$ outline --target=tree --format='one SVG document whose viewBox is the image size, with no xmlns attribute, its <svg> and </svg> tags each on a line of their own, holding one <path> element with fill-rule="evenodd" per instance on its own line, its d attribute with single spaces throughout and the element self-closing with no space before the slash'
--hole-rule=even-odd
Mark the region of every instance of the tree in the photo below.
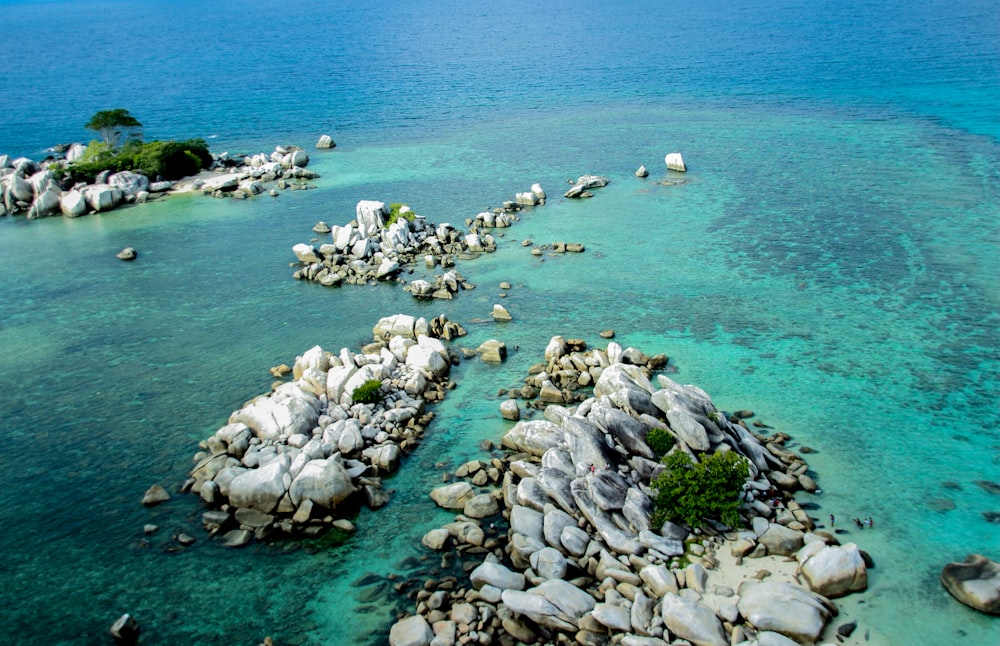
<svg viewBox="0 0 1000 646">
<path fill-rule="evenodd" d="M 666 468 L 651 484 L 655 490 L 653 524 L 659 526 L 666 520 L 681 521 L 693 527 L 701 527 L 705 518 L 717 518 L 730 527 L 736 527 L 739 523 L 738 513 L 742 488 L 750 474 L 747 460 L 734 451 L 701 455 L 700 463 L 694 463 L 688 455 L 680 450 L 666 456 L 662 461 Z"/>
<path fill-rule="evenodd" d="M 138 135 L 137 131 L 143 125 L 125 109 L 119 108 L 117 109 L 101 111 L 92 116 L 85 128 L 98 132 L 109 148 L 113 151 L 117 150 L 123 134 L 127 134 L 131 137 Z"/>
</svg>

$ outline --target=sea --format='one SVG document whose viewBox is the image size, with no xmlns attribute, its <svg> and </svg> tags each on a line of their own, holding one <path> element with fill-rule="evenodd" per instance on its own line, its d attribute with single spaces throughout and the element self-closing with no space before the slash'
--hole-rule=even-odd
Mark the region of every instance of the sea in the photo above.
<svg viewBox="0 0 1000 646">
<path fill-rule="evenodd" d="M 517 385 L 555 334 L 603 346 L 599 331 L 612 328 L 619 344 L 670 356 L 671 378 L 704 388 L 723 411 L 746 409 L 807 455 L 821 492 L 800 497 L 825 529 L 839 529 L 874 558 L 867 592 L 840 599 L 835 626 L 852 620 L 872 644 L 1000 644 L 1000 620 L 960 605 L 939 584 L 942 566 L 977 552 L 1000 561 L 1000 494 L 1000 10 L 996 0 L 706 0 L 690 3 L 575 0 L 474 2 L 451 0 L 242 2 L 179 0 L 0 1 L 0 153 L 44 159 L 50 146 L 94 138 L 83 126 L 96 111 L 123 107 L 142 122 L 146 140 L 204 138 L 214 152 L 254 153 L 294 144 L 309 150 L 316 188 L 239 201 L 186 194 L 79 219 L 0 217 L 0 629 L 16 644 L 108 644 L 110 624 L 126 611 L 139 621 L 142 644 L 257 644 L 270 634 L 278 645 L 384 644 L 396 614 L 414 608 L 391 587 L 436 566 L 419 538 L 452 518 L 432 504 L 426 492 L 511 427 L 498 413 L 501 390 Z M 270 369 L 317 345 L 334 352 L 368 343 L 378 318 L 398 313 L 455 319 L 470 331 L 455 348 L 499 338 L 511 349 L 504 365 L 464 360 L 423 442 L 385 486 L 394 492 L 387 507 L 354 515 L 357 532 L 344 540 L 281 541 L 225 550 L 202 530 L 197 496 L 178 494 L 199 444 L 245 402 L 271 388 Z M 433 222 L 459 225 L 539 182 L 550 197 L 499 236 L 497 252 L 457 264 L 473 288 L 449 300 L 417 301 L 397 283 L 329 288 L 292 279 L 293 244 L 314 240 L 313 224 L 350 222 L 359 199 L 403 202 Z M 589 172 L 611 179 L 588 200 L 565 200 L 566 181 Z M 561 241 L 585 244 L 583 254 L 531 256 L 528 238 L 537 246 Z M 140 500 L 153 483 L 176 493 L 163 505 L 145 509 Z M 682 152 L 688 172 L 667 172 L 663 157 Z M 503 303 L 514 319 L 501 325 L 489 318 L 494 303 Z M 132 264 L 114 258 L 126 245 L 140 253 Z M 322 133 L 334 137 L 335 150 L 313 148 Z M 180 531 L 195 537 L 193 546 L 177 549 Z M 874 519 L 873 528 L 857 529 L 853 517 Z M 406 278 L 433 276 L 423 265 Z"/>
</svg>

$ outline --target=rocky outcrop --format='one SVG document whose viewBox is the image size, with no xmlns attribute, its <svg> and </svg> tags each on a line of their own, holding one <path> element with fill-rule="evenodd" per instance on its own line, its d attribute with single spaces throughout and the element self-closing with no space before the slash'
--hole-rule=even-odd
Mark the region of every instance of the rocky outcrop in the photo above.
<svg viewBox="0 0 1000 646">
<path fill-rule="evenodd" d="M 594 196 L 589 190 L 606 186 L 610 181 L 607 177 L 592 175 L 584 175 L 579 177 L 573 185 L 563 196 L 567 198 L 585 198 Z"/>
<path fill-rule="evenodd" d="M 497 619 L 475 625 L 481 643 L 529 642 L 599 644 L 659 644 L 679 642 L 708 646 L 735 644 L 812 644 L 822 639 L 836 608 L 828 597 L 864 589 L 867 575 L 860 551 L 854 543 L 839 547 L 832 535 L 809 532 L 813 522 L 789 494 L 773 486 L 798 459 L 784 445 L 788 436 L 761 437 L 747 430 L 740 417 L 718 410 L 703 390 L 652 374 L 667 362 L 612 342 L 605 349 L 588 350 L 582 341 L 553 337 L 545 349 L 544 362 L 531 368 L 527 383 L 578 384 L 564 402 L 547 404 L 540 387 L 528 409 L 544 409 L 544 419 L 519 420 L 503 436 L 504 458 L 469 462 L 455 471 L 454 478 L 471 478 L 434 490 L 462 493 L 464 513 L 423 542 L 443 551 L 442 564 L 451 557 L 463 560 L 463 570 L 473 570 L 469 581 L 448 582 L 447 595 L 435 597 L 433 579 L 418 595 L 417 611 L 432 624 L 447 613 L 448 600 L 476 605 L 478 615 Z M 736 530 L 709 519 L 698 532 L 669 522 L 653 526 L 654 478 L 664 467 L 653 459 L 645 438 L 652 427 L 674 435 L 676 449 L 698 459 L 707 452 L 734 451 L 753 465 L 741 496 L 740 523 L 754 529 Z M 714 577 L 724 549 L 739 563 L 744 558 L 765 558 L 781 564 L 794 554 L 799 572 L 782 567 L 786 581 L 748 579 L 736 591 Z M 469 504 L 471 500 L 503 502 L 501 509 Z M 692 448 L 693 425 L 698 425 L 697 449 Z M 590 377 L 590 388 L 578 385 L 583 374 Z M 497 491 L 481 491 L 497 481 Z M 796 573 L 811 589 L 795 582 Z M 496 470 L 487 478 L 485 464 Z"/>
<path fill-rule="evenodd" d="M 971 554 L 962 562 L 951 562 L 942 569 L 941 580 L 942 584 L 952 596 L 962 603 L 981 612 L 993 615 L 1000 615 L 1000 563 L 978 554 Z"/>
<path fill-rule="evenodd" d="M 426 335 L 433 330 L 452 329 L 452 324 L 442 317 L 429 322 L 404 315 L 382 318 L 373 328 L 375 341 L 358 354 L 345 348 L 334 354 L 316 346 L 297 358 L 288 380 L 231 414 L 228 422 L 202 443 L 186 489 L 199 495 L 211 509 L 204 522 L 213 534 L 224 535 L 235 528 L 251 531 L 258 539 L 277 533 L 317 534 L 362 503 L 375 508 L 389 500 L 380 477 L 398 469 L 401 457 L 417 445 L 432 414 L 426 411 L 426 403 L 443 399 L 452 355 L 440 340 Z M 354 402 L 354 392 L 371 379 L 381 382 L 378 403 Z M 460 509 L 472 498 L 471 489 L 456 495 L 455 508 Z M 489 511 L 484 500 L 475 509 Z"/>
<path fill-rule="evenodd" d="M 292 277 L 333 287 L 348 284 L 362 285 L 377 281 L 395 281 L 406 284 L 405 288 L 417 299 L 451 299 L 461 291 L 474 288 L 454 267 L 458 259 L 472 259 L 480 254 L 494 252 L 498 243 L 490 229 L 510 226 L 518 211 L 527 203 L 523 200 L 505 202 L 503 207 L 465 220 L 472 230 L 463 232 L 449 223 L 435 224 L 416 214 L 405 205 L 395 205 L 392 209 L 382 201 L 362 200 L 356 204 L 355 219 L 346 224 L 329 227 L 329 236 L 318 248 L 300 243 L 292 247 L 298 261 Z M 417 278 L 405 283 L 402 276 L 421 264 L 428 269 L 442 268 L 444 272 L 429 278 Z M 544 192 L 537 183 L 527 195 L 533 196 L 532 205 L 544 202 Z M 299 250 L 305 247 L 312 247 L 310 255 L 302 255 Z"/>
</svg>

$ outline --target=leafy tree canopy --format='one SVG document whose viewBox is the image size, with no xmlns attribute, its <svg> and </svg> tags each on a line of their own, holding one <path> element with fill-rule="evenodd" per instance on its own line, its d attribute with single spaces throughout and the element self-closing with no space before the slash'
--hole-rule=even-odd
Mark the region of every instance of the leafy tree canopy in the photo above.
<svg viewBox="0 0 1000 646">
<path fill-rule="evenodd" d="M 749 475 L 749 467 L 745 458 L 732 451 L 702 455 L 700 463 L 694 463 L 690 456 L 681 451 L 675 451 L 662 460 L 667 469 L 653 481 L 652 485 L 655 490 L 653 524 L 659 525 L 668 520 L 683 522 L 693 527 L 703 526 L 705 518 L 716 518 L 731 528 L 739 525 L 738 513 L 742 488 Z"/>
<path fill-rule="evenodd" d="M 100 111 L 93 115 L 84 128 L 98 132 L 109 147 L 114 150 L 118 148 L 123 134 L 135 135 L 138 129 L 143 125 L 125 109 L 117 108 L 118 109 Z"/>
</svg>

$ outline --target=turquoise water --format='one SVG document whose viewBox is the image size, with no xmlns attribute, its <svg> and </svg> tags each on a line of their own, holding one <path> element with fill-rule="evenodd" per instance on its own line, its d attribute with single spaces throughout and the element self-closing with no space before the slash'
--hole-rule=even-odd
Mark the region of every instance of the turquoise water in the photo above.
<svg viewBox="0 0 1000 646">
<path fill-rule="evenodd" d="M 94 110 L 123 104 L 146 124 L 147 136 L 209 136 L 214 150 L 256 150 L 285 141 L 309 147 L 323 131 L 335 136 L 337 150 L 312 154 L 318 189 L 243 202 L 181 197 L 77 220 L 0 218 L 0 417 L 5 421 L 0 493 L 4 626 L 21 643 L 104 643 L 107 626 L 125 610 L 138 616 L 146 643 L 253 643 L 270 633 L 281 643 L 345 644 L 383 641 L 396 609 L 393 599 L 359 600 L 358 577 L 412 572 L 422 533 L 448 519 L 425 496 L 444 468 L 481 455 L 479 441 L 502 436 L 496 391 L 516 383 L 555 333 L 599 343 L 598 331 L 614 327 L 621 343 L 670 355 L 681 381 L 702 386 L 726 409 L 744 408 L 817 451 L 810 460 L 821 481 L 818 516 L 874 516 L 877 528 L 849 536 L 876 557 L 868 594 L 839 603 L 878 644 L 996 643 L 999 624 L 954 602 L 936 582 L 942 564 L 977 551 L 999 558 L 1000 528 L 981 517 L 1000 505 L 976 480 L 1000 481 L 998 284 L 1000 232 L 997 11 L 990 3 L 839 3 L 834 10 L 805 3 L 665 5 L 615 12 L 596 2 L 468 8 L 462 3 L 306 4 L 283 8 L 186 2 L 166 13 L 153 2 L 2 3 L 1 39 L 19 43 L 0 82 L 0 152 L 38 155 L 51 143 L 87 137 L 80 127 Z M 447 316 L 469 327 L 468 347 L 494 337 L 519 348 L 502 367 L 465 362 L 424 443 L 391 481 L 393 503 L 376 513 L 361 512 L 356 536 L 333 550 L 298 544 L 226 552 L 199 530 L 200 505 L 191 495 L 149 511 L 138 504 L 149 484 L 179 485 L 199 441 L 272 381 L 267 370 L 318 343 L 331 350 L 364 344 L 377 317 L 398 312 Z M 553 198 L 506 231 L 497 253 L 458 267 L 478 288 L 450 302 L 417 303 L 397 286 L 330 289 L 291 280 L 290 247 L 311 238 L 315 221 L 346 222 L 359 199 L 403 200 L 434 221 L 459 223 L 539 181 Z M 613 182 L 586 202 L 562 199 L 564 180 L 586 172 L 605 174 Z M 537 258 L 519 243 L 583 241 L 586 254 Z M 691 171 L 667 176 L 662 154 L 682 150 Z M 200 539 L 190 550 L 169 552 L 170 535 L 183 528 Z M 482 323 L 498 301 L 515 316 L 510 324 Z M 128 244 L 140 250 L 137 263 L 120 263 L 113 254 Z M 146 522 L 161 524 L 149 547 L 138 546 Z M 79 38 L 91 44 L 85 55 L 71 55 Z M 506 300 L 498 300 L 500 281 L 514 284 Z M 631 175 L 641 163 L 652 171 L 645 181 Z"/>
</svg>

